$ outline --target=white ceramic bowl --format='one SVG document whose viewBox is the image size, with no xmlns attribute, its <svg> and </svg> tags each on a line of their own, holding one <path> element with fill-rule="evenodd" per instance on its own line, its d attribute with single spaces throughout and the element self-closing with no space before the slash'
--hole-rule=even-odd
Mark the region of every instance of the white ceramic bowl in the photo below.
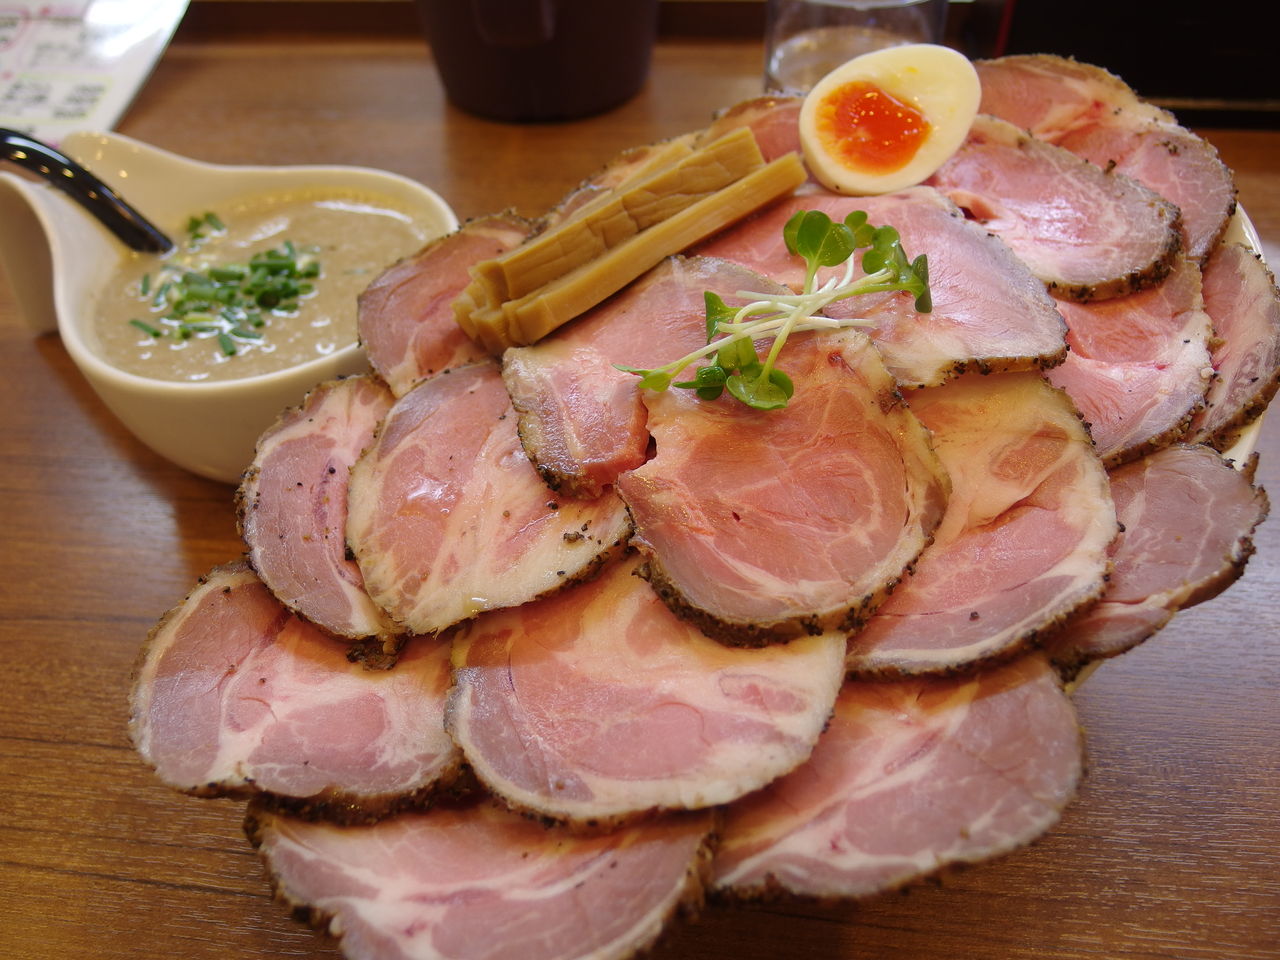
<svg viewBox="0 0 1280 960">
<path fill-rule="evenodd" d="M 127 251 L 115 237 L 65 195 L 43 184 L 4 173 L 0 175 L 0 254 L 21 309 L 35 331 L 57 329 L 69 354 L 106 406 L 140 440 L 162 456 L 199 475 L 224 482 L 236 482 L 251 460 L 256 439 L 284 408 L 300 402 L 306 391 L 320 381 L 368 369 L 363 351 L 355 342 L 327 355 L 278 372 L 219 382 L 178 382 L 158 380 L 126 373 L 104 362 L 92 349 L 91 329 L 99 296 L 107 288 Z M 327 187 L 365 191 L 383 196 L 410 215 L 430 238 L 456 229 L 456 215 L 434 191 L 407 178 L 375 169 L 333 166 L 222 166 L 193 161 L 116 134 L 75 133 L 62 140 L 59 148 L 119 193 L 161 229 L 177 238 L 191 214 L 225 207 L 232 199 L 277 191 Z"/>
</svg>

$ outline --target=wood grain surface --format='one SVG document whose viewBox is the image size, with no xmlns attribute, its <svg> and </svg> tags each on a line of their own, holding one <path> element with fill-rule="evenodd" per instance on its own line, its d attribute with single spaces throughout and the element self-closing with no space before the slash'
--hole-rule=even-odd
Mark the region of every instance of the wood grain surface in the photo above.
<svg viewBox="0 0 1280 960">
<path fill-rule="evenodd" d="M 7 674 L 0 699 L 0 957 L 39 960 L 335 958 L 333 942 L 295 921 L 272 898 L 260 864 L 241 833 L 242 804 L 182 796 L 161 785 L 131 750 L 126 729 L 129 672 L 150 627 L 207 570 L 240 554 L 229 487 L 198 479 L 158 459 L 124 432 L 77 374 L 56 336 L 34 338 L 17 319 L 10 289 L 0 283 L 0 486 L 0 636 Z M 1009 958 L 1259 960 L 1280 957 L 1280 526 L 1274 518 L 1259 530 L 1256 553 L 1242 579 L 1218 599 L 1181 614 L 1158 638 L 1100 669 L 1075 695 L 1089 747 L 1090 773 L 1059 826 L 1031 848 L 903 893 L 855 905 L 709 908 L 697 923 L 679 926 L 655 951 L 660 960 L 763 960 L 767 958 Z M 411 37 L 385 41 L 178 43 L 171 48 L 119 128 L 122 133 L 215 163 L 368 163 L 433 185 L 464 218 L 510 206 L 536 214 L 622 147 L 678 134 L 705 123 L 716 108 L 759 91 L 760 49 L 754 42 L 664 41 L 656 52 L 651 80 L 639 98 L 605 116 L 568 124 L 507 126 L 470 118 L 446 105 L 423 44 Z M 1280 260 L 1280 132 L 1205 131 L 1237 173 L 1242 201 L 1262 234 L 1274 264 Z M 1280 417 L 1272 416 L 1262 432 L 1259 480 L 1280 495 Z"/>
</svg>

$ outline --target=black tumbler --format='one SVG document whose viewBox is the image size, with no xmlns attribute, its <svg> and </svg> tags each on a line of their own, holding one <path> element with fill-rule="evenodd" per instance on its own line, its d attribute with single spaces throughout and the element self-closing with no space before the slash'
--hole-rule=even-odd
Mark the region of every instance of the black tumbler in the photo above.
<svg viewBox="0 0 1280 960">
<path fill-rule="evenodd" d="M 480 116 L 503 121 L 549 121 L 574 119 L 600 113 L 633 97 L 647 78 L 657 23 L 658 0 L 417 0 L 417 7 L 447 95 L 458 107 Z"/>
</svg>

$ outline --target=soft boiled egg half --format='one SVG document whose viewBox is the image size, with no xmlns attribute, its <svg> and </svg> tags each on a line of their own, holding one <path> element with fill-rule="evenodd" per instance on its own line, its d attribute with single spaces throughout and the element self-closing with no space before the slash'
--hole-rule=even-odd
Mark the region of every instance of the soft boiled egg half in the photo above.
<svg viewBox="0 0 1280 960">
<path fill-rule="evenodd" d="M 968 58 L 950 48 L 929 44 L 910 44 L 881 49 L 852 59 L 823 77 L 806 96 L 800 114 L 800 136 L 806 161 L 815 178 L 833 192 L 855 195 L 884 194 L 922 182 L 944 163 L 962 144 L 976 115 L 981 95 L 980 80 Z"/>
</svg>

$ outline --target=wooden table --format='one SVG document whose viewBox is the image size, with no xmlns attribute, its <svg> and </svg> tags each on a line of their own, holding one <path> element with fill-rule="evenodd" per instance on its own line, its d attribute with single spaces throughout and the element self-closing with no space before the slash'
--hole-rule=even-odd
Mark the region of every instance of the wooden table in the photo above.
<svg viewBox="0 0 1280 960">
<path fill-rule="evenodd" d="M 241 804 L 189 798 L 164 788 L 134 755 L 125 733 L 131 663 L 151 625 L 209 568 L 239 555 L 230 488 L 187 475 L 142 448 L 103 410 L 54 336 L 35 339 L 18 324 L 10 291 L 0 285 L 0 449 L 4 511 L 0 557 L 0 628 L 7 673 L 0 709 L 0 954 L 13 960 L 337 957 L 332 942 L 294 921 L 270 897 L 260 864 L 240 833 Z M 1280 958 L 1280 522 L 1260 528 L 1256 552 L 1243 579 L 1217 600 L 1181 614 L 1158 638 L 1098 671 L 1076 696 L 1090 751 L 1090 774 L 1058 827 L 1031 848 L 930 885 L 861 905 L 716 908 L 671 934 L 656 951 L 659 958 L 1167 958 Z M 535 214 L 622 147 L 680 133 L 704 123 L 716 108 L 757 92 L 761 51 L 754 42 L 664 41 L 656 52 L 652 79 L 642 96 L 607 116 L 566 125 L 504 126 L 473 119 L 446 106 L 423 44 L 412 38 L 335 43 L 324 39 L 175 44 L 119 128 L 122 132 L 179 152 L 216 162 L 325 162 L 374 164 L 430 183 L 466 217 L 511 205 Z M 1208 134 L 1238 173 L 1241 198 L 1280 263 L 1280 133 L 1217 131 Z M 1262 435 L 1260 480 L 1280 492 L 1280 417 L 1272 416 Z"/>
</svg>

